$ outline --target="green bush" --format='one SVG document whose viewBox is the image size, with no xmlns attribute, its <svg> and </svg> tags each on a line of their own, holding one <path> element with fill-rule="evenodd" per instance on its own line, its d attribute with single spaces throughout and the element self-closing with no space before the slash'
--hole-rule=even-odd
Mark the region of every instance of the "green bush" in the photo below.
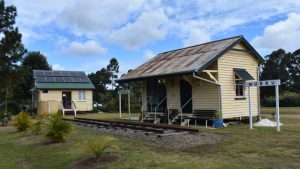
<svg viewBox="0 0 300 169">
<path fill-rule="evenodd" d="M 296 107 L 300 106 L 300 93 L 284 92 L 286 93 L 282 93 L 279 98 L 279 102 L 280 106 L 285 107 Z M 261 103 L 263 106 L 270 107 L 275 107 L 276 105 L 276 100 L 274 96 L 269 96 L 271 97 L 266 97 L 262 98 Z"/>
<path fill-rule="evenodd" d="M 215 118 L 213 118 L 217 120 L 222 119 L 222 114 L 220 112 L 216 112 Z"/>
<path fill-rule="evenodd" d="M 38 134 L 40 133 L 41 129 L 42 122 L 40 120 L 36 122 L 32 125 L 32 133 L 37 135 Z"/>
<path fill-rule="evenodd" d="M 95 155 L 97 159 L 100 159 L 101 157 L 104 153 L 107 148 L 112 147 L 112 142 L 116 139 L 109 137 L 104 137 L 103 139 L 99 140 L 91 140 L 87 142 L 87 147 L 91 150 L 92 150 Z"/>
<path fill-rule="evenodd" d="M 61 142 L 65 142 L 73 130 L 73 128 L 71 124 L 63 120 L 61 116 L 57 113 L 55 114 L 54 114 L 49 117 L 49 121 L 47 124 L 47 128 L 48 130 L 46 135 L 52 142 L 57 143 Z"/>
<path fill-rule="evenodd" d="M 31 127 L 32 121 L 31 123 L 31 118 L 29 114 L 25 112 L 22 112 L 18 114 L 14 120 L 13 124 L 18 130 L 19 131 L 25 131 Z"/>
</svg>

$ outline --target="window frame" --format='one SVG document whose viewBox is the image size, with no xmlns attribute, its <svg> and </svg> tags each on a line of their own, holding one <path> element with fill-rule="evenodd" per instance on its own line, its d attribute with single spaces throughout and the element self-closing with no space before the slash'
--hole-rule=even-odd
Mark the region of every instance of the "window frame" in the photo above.
<svg viewBox="0 0 300 169">
<path fill-rule="evenodd" d="M 86 101 L 86 95 L 85 90 L 78 90 L 78 101 Z"/>
<path fill-rule="evenodd" d="M 237 100 L 239 99 L 243 99 L 247 98 L 245 96 L 245 80 L 244 80 L 241 78 L 235 73 L 234 74 L 234 85 L 235 97 Z M 243 89 L 240 89 L 241 88 Z"/>
</svg>

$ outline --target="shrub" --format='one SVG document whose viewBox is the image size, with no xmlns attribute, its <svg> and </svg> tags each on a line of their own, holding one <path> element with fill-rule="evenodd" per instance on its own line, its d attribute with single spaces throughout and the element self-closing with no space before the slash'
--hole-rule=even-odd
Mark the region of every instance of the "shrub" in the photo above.
<svg viewBox="0 0 300 169">
<path fill-rule="evenodd" d="M 282 93 L 279 98 L 279 102 L 280 106 L 287 107 L 296 107 L 300 106 L 300 95 L 299 93 L 285 92 L 286 93 Z M 275 107 L 276 103 L 275 102 L 275 98 L 274 96 L 270 96 L 268 97 L 264 97 L 261 102 L 263 106 L 270 107 Z"/>
<path fill-rule="evenodd" d="M 25 131 L 31 127 L 32 121 L 31 123 L 31 118 L 29 114 L 25 112 L 22 112 L 18 114 L 15 119 L 13 123 L 13 124 L 18 130 L 19 131 Z"/>
<path fill-rule="evenodd" d="M 32 125 L 32 133 L 37 135 L 38 134 L 40 133 L 41 129 L 42 122 L 40 120 L 38 121 Z"/>
<path fill-rule="evenodd" d="M 219 120 L 217 119 L 222 119 L 222 114 L 220 112 L 216 112 L 215 118 L 213 119 Z"/>
<path fill-rule="evenodd" d="M 65 142 L 73 130 L 73 128 L 71 124 L 63 120 L 61 116 L 57 113 L 52 115 L 49 118 L 49 122 L 47 128 L 48 130 L 46 135 L 52 142 L 57 143 L 61 142 Z"/>
<path fill-rule="evenodd" d="M 114 140 L 114 138 L 108 137 L 104 137 L 103 139 L 99 140 L 91 140 L 87 142 L 87 145 L 90 150 L 92 150 L 98 160 L 99 160 L 104 153 L 106 149 L 110 147 L 115 147 L 112 144 L 112 143 Z"/>
</svg>

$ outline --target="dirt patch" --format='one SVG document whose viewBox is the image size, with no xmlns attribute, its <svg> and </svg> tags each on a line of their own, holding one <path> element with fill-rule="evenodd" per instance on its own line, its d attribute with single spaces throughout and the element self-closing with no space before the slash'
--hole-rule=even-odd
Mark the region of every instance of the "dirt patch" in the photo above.
<svg viewBox="0 0 300 169">
<path fill-rule="evenodd" d="M 96 157 L 90 157 L 82 160 L 76 161 L 72 163 L 70 169 L 92 169 L 98 166 L 104 166 L 110 164 L 119 160 L 120 158 L 120 156 L 115 154 L 108 154 L 103 156 L 98 160 L 97 161 Z"/>
</svg>

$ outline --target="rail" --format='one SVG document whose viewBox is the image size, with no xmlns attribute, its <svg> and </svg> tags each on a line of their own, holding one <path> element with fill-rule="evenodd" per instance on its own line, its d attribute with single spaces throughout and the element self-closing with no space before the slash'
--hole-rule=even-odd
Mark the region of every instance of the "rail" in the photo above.
<svg viewBox="0 0 300 169">
<path fill-rule="evenodd" d="M 63 119 L 65 120 L 75 122 L 80 122 L 80 121 L 84 123 L 95 122 L 99 122 L 98 125 L 101 125 L 105 123 L 108 126 L 114 127 L 113 126 L 124 128 L 132 128 L 137 130 L 154 129 L 159 129 L 159 130 L 163 129 L 164 131 L 169 130 L 180 131 L 195 132 L 199 132 L 199 130 L 197 129 L 188 127 L 171 125 L 161 124 L 146 123 L 140 122 L 136 122 L 124 120 L 110 120 L 100 119 L 84 118 L 80 118 L 76 117 L 73 119 Z"/>
<path fill-rule="evenodd" d="M 61 102 L 61 108 L 63 115 L 64 116 L 65 116 L 65 112 L 62 100 Z"/>
<path fill-rule="evenodd" d="M 167 96 L 161 100 L 155 108 L 154 111 L 155 109 L 155 123 L 156 121 L 157 113 L 157 109 L 164 101 L 165 100 L 167 99 Z"/>
<path fill-rule="evenodd" d="M 171 107 L 176 103 L 172 102 L 174 103 L 172 104 L 168 107 L 167 105 L 168 109 L 167 107 L 167 111 L 168 115 L 167 114 L 168 118 L 168 124 L 172 124 L 171 123 L 169 116 L 170 112 L 170 108 L 169 107 Z"/>
<path fill-rule="evenodd" d="M 74 112 L 75 117 L 77 113 L 77 110 L 75 109 L 77 109 L 74 101 L 71 101 L 71 106 Z"/>
<path fill-rule="evenodd" d="M 182 124 L 182 111 L 185 106 L 192 100 L 192 96 L 188 101 L 184 103 L 184 104 L 180 109 L 181 117 L 181 121 L 180 121 Z"/>
</svg>

